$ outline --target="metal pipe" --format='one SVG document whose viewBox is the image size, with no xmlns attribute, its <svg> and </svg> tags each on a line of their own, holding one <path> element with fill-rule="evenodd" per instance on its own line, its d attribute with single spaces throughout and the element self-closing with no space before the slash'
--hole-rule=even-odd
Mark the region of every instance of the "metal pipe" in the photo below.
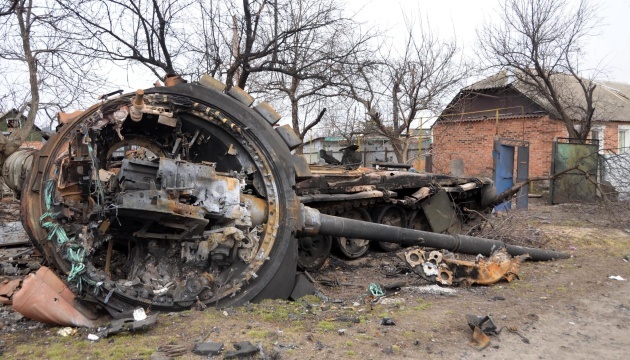
<svg viewBox="0 0 630 360">
<path fill-rule="evenodd" d="M 31 170 L 37 149 L 22 149 L 13 153 L 5 160 L 1 174 L 6 185 L 17 194 L 21 193 L 24 181 L 27 175 Z"/>
<path fill-rule="evenodd" d="M 501 241 L 462 235 L 449 235 L 397 227 L 326 215 L 314 209 L 304 207 L 305 231 L 312 233 L 335 236 L 341 236 L 364 239 L 372 241 L 397 243 L 405 245 L 412 245 L 442 249 L 465 254 L 490 256 L 495 251 L 501 248 L 506 248 L 509 254 L 513 256 L 528 254 L 531 260 L 540 261 L 569 258 L 570 254 L 566 253 L 518 246 L 507 244 Z"/>
<path fill-rule="evenodd" d="M 136 90 L 136 95 L 134 99 L 133 98 L 132 106 L 130 109 L 130 117 L 132 121 L 138 122 L 143 119 L 142 118 L 143 114 L 142 110 L 144 109 L 145 105 L 143 97 L 144 97 L 144 90 L 140 89 Z"/>
</svg>

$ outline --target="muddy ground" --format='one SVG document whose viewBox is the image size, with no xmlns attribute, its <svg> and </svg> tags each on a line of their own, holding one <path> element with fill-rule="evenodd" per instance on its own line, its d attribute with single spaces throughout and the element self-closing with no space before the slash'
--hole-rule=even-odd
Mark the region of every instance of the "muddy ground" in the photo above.
<svg viewBox="0 0 630 360">
<path fill-rule="evenodd" d="M 494 234 L 501 234 L 522 245 L 534 244 L 572 253 L 572 259 L 542 263 L 527 262 L 521 265 L 519 280 L 487 286 L 457 287 L 454 295 L 420 294 L 413 291 L 414 287 L 428 284 L 412 273 L 406 273 L 405 264 L 394 254 L 371 252 L 365 258 L 348 262 L 332 257 L 323 269 L 311 274 L 313 278 L 347 284 L 335 287 L 318 285 L 323 297 L 310 296 L 295 302 L 268 301 L 239 308 L 195 310 L 173 314 L 160 314 L 156 325 L 143 333 L 115 335 L 93 343 L 86 338 L 94 330 L 80 329 L 75 336 L 63 337 L 57 334 L 59 327 L 32 322 L 11 311 L 7 306 L 0 308 L 1 336 L 5 358 L 70 359 L 137 359 L 154 357 L 159 347 L 169 345 L 183 349 L 181 359 L 203 359 L 190 351 L 196 342 L 209 340 L 225 343 L 226 350 L 232 350 L 232 342 L 249 341 L 264 351 L 257 358 L 279 359 L 363 358 L 494 359 L 625 359 L 630 351 L 630 281 L 609 279 L 614 275 L 630 280 L 630 211 L 627 203 L 607 207 L 576 205 L 545 206 L 533 204 L 527 212 L 512 211 L 505 217 L 491 219 L 495 225 Z M 491 315 L 499 328 L 506 327 L 498 336 L 491 336 L 491 345 L 481 352 L 468 345 L 472 332 L 466 322 L 465 314 Z M 368 295 L 369 283 L 386 284 L 405 282 L 412 288 L 393 292 L 375 303 Z M 385 316 L 396 322 L 393 326 L 380 325 Z"/>
</svg>

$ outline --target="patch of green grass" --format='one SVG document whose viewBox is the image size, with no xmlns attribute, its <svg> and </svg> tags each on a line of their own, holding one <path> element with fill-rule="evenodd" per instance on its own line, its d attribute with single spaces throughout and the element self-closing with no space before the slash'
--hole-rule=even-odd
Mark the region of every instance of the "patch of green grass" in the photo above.
<svg viewBox="0 0 630 360">
<path fill-rule="evenodd" d="M 347 347 L 351 347 L 355 344 L 353 342 L 348 340 L 349 341 L 345 341 L 344 344 Z"/>
<path fill-rule="evenodd" d="M 334 323 L 330 321 L 321 321 L 316 325 L 317 329 L 324 331 L 331 331 L 335 330 L 336 327 Z"/>
<path fill-rule="evenodd" d="M 298 299 L 298 302 L 303 303 L 315 304 L 319 304 L 321 303 L 321 299 L 318 297 L 314 295 L 307 295 Z"/>
<path fill-rule="evenodd" d="M 258 313 L 262 320 L 269 322 L 282 322 L 287 320 L 290 313 L 296 313 L 298 305 L 295 303 L 282 300 L 266 300 L 256 306 L 254 311 Z"/>
<path fill-rule="evenodd" d="M 415 311 L 421 311 L 429 309 L 431 307 L 431 303 L 428 302 L 422 299 L 418 299 L 418 304 L 412 307 L 411 309 Z"/>
<path fill-rule="evenodd" d="M 272 332 L 268 331 L 267 331 L 252 330 L 247 333 L 248 337 L 250 337 L 260 339 L 265 338 L 271 336 Z"/>
<path fill-rule="evenodd" d="M 357 355 L 357 353 L 355 351 L 351 350 L 345 352 L 345 355 L 349 357 L 353 357 Z"/>
<path fill-rule="evenodd" d="M 76 343 L 75 342 L 74 346 L 79 349 L 83 349 L 87 348 L 90 344 L 90 342 L 88 341 L 81 341 Z"/>
</svg>

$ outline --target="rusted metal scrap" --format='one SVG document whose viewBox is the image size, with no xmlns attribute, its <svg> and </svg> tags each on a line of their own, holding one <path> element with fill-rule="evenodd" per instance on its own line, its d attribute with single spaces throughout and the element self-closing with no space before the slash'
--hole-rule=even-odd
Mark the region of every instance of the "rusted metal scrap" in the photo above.
<svg viewBox="0 0 630 360">
<path fill-rule="evenodd" d="M 478 284 L 481 285 L 490 285 L 502 280 L 510 282 L 518 277 L 518 273 L 521 262 L 530 257 L 527 254 L 511 257 L 505 248 L 496 251 L 487 259 L 479 255 L 475 261 L 468 261 L 455 259 L 452 253 L 445 255 L 439 251 L 432 251 L 427 253 L 419 248 L 414 248 L 405 251 L 404 255 L 405 259 L 415 272 L 427 279 L 445 285 L 451 285 L 455 284 L 468 285 Z"/>
<path fill-rule="evenodd" d="M 31 319 L 41 322 L 66 326 L 87 327 L 94 327 L 96 323 L 85 315 L 79 311 L 75 301 L 76 295 L 49 268 L 42 266 L 36 273 L 27 275 L 21 282 L 21 286 L 19 290 L 15 291 L 12 298 L 14 310 Z"/>
<path fill-rule="evenodd" d="M 13 302 L 12 298 L 16 291 L 22 283 L 22 279 L 15 279 L 11 280 L 5 279 L 0 284 L 0 304 L 7 305 L 11 305 Z"/>
</svg>

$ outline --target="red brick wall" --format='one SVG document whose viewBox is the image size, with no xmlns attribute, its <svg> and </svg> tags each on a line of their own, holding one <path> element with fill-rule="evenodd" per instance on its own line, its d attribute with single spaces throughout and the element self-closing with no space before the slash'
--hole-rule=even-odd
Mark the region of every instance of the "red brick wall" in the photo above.
<svg viewBox="0 0 630 360">
<path fill-rule="evenodd" d="M 619 138 L 618 129 L 619 125 L 623 125 L 625 126 L 630 125 L 630 122 L 604 122 L 593 125 L 596 126 L 600 126 L 604 127 L 604 141 L 603 148 L 605 153 L 618 153 L 618 142 Z"/>
<path fill-rule="evenodd" d="M 466 175 L 492 177 L 493 161 L 492 154 L 493 144 L 497 130 L 494 118 L 482 121 L 439 123 L 433 127 L 433 172 L 449 174 L 451 160 L 458 158 L 463 159 Z M 557 137 L 567 137 L 566 127 L 560 121 L 550 120 L 547 115 L 535 118 L 499 119 L 498 136 L 502 138 L 507 138 L 530 141 L 530 162 L 529 173 L 530 177 L 549 175 L 551 163 L 552 140 Z"/>
</svg>

